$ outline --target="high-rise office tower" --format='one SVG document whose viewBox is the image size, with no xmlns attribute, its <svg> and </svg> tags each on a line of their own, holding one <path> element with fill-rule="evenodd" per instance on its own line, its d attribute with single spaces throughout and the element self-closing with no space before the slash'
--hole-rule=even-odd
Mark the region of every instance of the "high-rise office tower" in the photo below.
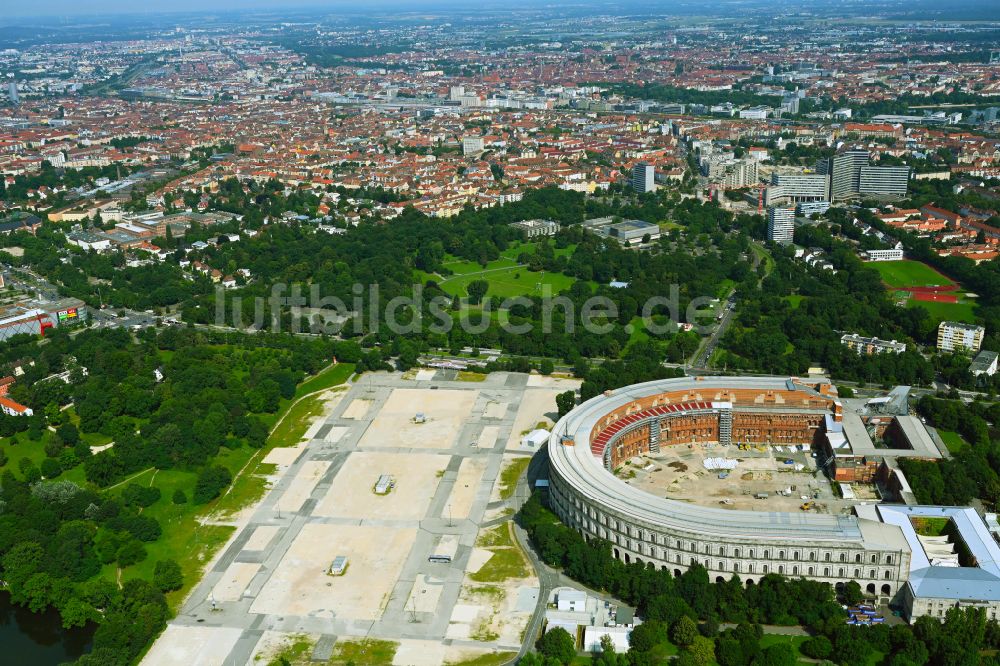
<svg viewBox="0 0 1000 666">
<path fill-rule="evenodd" d="M 654 166 L 644 163 L 639 163 L 633 167 L 631 179 L 631 186 L 633 190 L 639 193 L 644 193 L 654 191 L 655 187 L 655 171 Z"/>
<path fill-rule="evenodd" d="M 794 233 L 795 207 L 782 207 L 772 206 L 767 209 L 768 225 L 767 234 L 770 241 L 782 244 L 792 244 Z"/>
<path fill-rule="evenodd" d="M 863 166 L 860 173 L 860 193 L 881 196 L 904 197 L 907 193 L 911 170 L 909 166 Z"/>
<path fill-rule="evenodd" d="M 850 150 L 826 160 L 821 160 L 817 165 L 817 171 L 830 175 L 830 201 L 838 201 L 863 195 L 870 195 L 878 197 L 897 197 L 906 195 L 910 173 L 910 167 L 869 165 L 869 153 L 865 150 Z"/>
<path fill-rule="evenodd" d="M 19 97 L 17 87 L 17 83 L 14 81 L 10 81 L 8 87 L 8 94 L 10 102 L 16 106 L 19 102 Z"/>
</svg>

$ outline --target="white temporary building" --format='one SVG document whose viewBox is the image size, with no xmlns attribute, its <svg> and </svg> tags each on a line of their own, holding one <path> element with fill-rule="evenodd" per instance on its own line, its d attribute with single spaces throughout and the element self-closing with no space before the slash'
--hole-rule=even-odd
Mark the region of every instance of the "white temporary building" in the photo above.
<svg viewBox="0 0 1000 666">
<path fill-rule="evenodd" d="M 626 627 L 598 627 L 588 626 L 585 629 L 584 642 L 584 649 L 589 652 L 602 652 L 601 641 L 602 637 L 606 635 L 610 637 L 614 646 L 616 653 L 620 654 L 628 651 L 630 645 L 629 640 L 631 629 Z"/>
<path fill-rule="evenodd" d="M 521 446 L 538 447 L 548 441 L 550 435 L 549 431 L 542 429 L 535 429 L 523 436 L 521 440 Z"/>
<path fill-rule="evenodd" d="M 586 611 L 587 595 L 585 591 L 565 589 L 558 592 L 557 601 L 557 608 L 561 611 Z"/>
</svg>

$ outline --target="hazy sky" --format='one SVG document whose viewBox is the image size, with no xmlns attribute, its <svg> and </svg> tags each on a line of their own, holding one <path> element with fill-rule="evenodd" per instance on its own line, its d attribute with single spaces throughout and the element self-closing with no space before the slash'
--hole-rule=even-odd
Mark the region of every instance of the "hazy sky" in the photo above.
<svg viewBox="0 0 1000 666">
<path fill-rule="evenodd" d="M 22 3 L 15 0 L 0 0 L 0 5 L 9 5 L 3 9 L 5 14 L 14 14 L 22 16 L 50 16 L 90 14 L 106 14 L 127 13 L 132 14 L 174 12 L 282 8 L 330 7 L 331 9 L 345 5 L 357 7 L 357 3 L 347 2 L 347 0 L 81 0 L 41 0 L 37 2 Z"/>
</svg>

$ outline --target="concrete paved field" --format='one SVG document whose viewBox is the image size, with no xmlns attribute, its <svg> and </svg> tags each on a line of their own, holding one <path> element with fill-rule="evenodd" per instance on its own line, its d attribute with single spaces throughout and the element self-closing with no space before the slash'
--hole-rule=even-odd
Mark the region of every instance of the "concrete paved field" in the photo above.
<svg viewBox="0 0 1000 666">
<path fill-rule="evenodd" d="M 301 455 L 307 442 L 301 442 L 295 446 L 289 447 L 277 447 L 268 452 L 262 462 L 266 464 L 273 464 L 284 467 L 293 464 L 297 458 Z"/>
<path fill-rule="evenodd" d="M 434 613 L 444 588 L 441 580 L 423 574 L 418 577 L 413 586 L 410 595 L 405 604 L 405 610 L 414 613 Z"/>
<path fill-rule="evenodd" d="M 499 432 L 499 427 L 495 426 L 484 426 L 477 441 L 477 447 L 483 449 L 491 449 L 495 445 Z"/>
<path fill-rule="evenodd" d="M 323 440 L 330 443 L 338 443 L 342 437 L 350 431 L 350 429 L 345 427 L 332 427 Z"/>
<path fill-rule="evenodd" d="M 385 527 L 311 523 L 305 525 L 251 606 L 251 612 L 284 615 L 322 615 L 361 620 L 375 620 L 379 617 L 416 536 L 416 529 L 400 529 Z M 334 557 L 345 554 L 349 561 L 346 573 L 341 576 L 328 576 L 326 572 Z"/>
<path fill-rule="evenodd" d="M 539 375 L 532 374 L 527 379 L 526 387 L 531 388 L 555 388 L 562 392 L 568 390 L 578 390 L 582 383 L 582 381 L 578 379 Z"/>
<path fill-rule="evenodd" d="M 310 496 L 330 464 L 328 461 L 306 461 L 292 480 L 291 484 L 276 503 L 276 508 L 282 512 L 293 513 L 298 511 Z"/>
<path fill-rule="evenodd" d="M 526 389 L 524 397 L 519 406 L 516 417 L 507 442 L 507 449 L 521 449 L 521 440 L 523 433 L 533 430 L 539 422 L 546 422 L 548 428 L 552 425 L 552 418 L 557 414 L 556 396 L 563 391 L 558 389 L 548 388 Z"/>
<path fill-rule="evenodd" d="M 470 416 L 477 397 L 477 392 L 472 390 L 443 390 L 395 388 L 385 402 L 359 443 L 362 447 L 451 448 L 463 422 Z M 427 420 L 423 423 L 414 423 L 414 416 L 422 412 Z"/>
<path fill-rule="evenodd" d="M 269 525 L 261 525 L 254 528 L 250 537 L 245 544 L 243 549 L 247 551 L 257 551 L 262 550 L 267 547 L 279 529 L 277 526 Z"/>
<path fill-rule="evenodd" d="M 372 400 L 357 398 L 350 403 L 343 413 L 342 418 L 349 419 L 361 419 L 365 417 L 372 404 Z"/>
<path fill-rule="evenodd" d="M 206 572 L 151 653 L 154 664 L 265 664 L 283 647 L 301 638 L 314 645 L 314 657 L 323 662 L 338 643 L 371 637 L 399 643 L 394 664 L 418 666 L 456 662 L 495 651 L 517 651 L 531 601 L 519 589 L 533 584 L 533 579 L 484 585 L 479 593 L 468 591 L 468 572 L 482 568 L 493 554 L 475 543 L 485 521 L 492 527 L 509 519 L 510 502 L 498 501 L 497 482 L 502 469 L 524 453 L 507 452 L 507 444 L 555 409 L 554 396 L 566 387 L 549 378 L 530 380 L 539 387 L 527 389 L 528 375 L 496 372 L 476 382 L 463 382 L 455 371 L 431 370 L 408 373 L 369 373 L 347 390 L 331 396 L 330 409 L 309 425 L 305 444 L 272 451 L 265 460 L 278 466 L 260 503 L 243 509 L 236 533 L 207 566 Z M 371 492 L 379 474 L 391 474 L 397 483 L 390 495 L 378 496 Z M 347 572 L 340 577 L 326 575 L 333 558 L 348 556 Z M 446 554 L 452 562 L 430 562 L 430 555 Z M 211 638 L 216 627 L 226 627 L 218 642 Z M 417 412 L 425 413 L 427 423 L 411 422 Z M 214 597 L 219 606 L 213 611 L 208 600 Z"/>
<path fill-rule="evenodd" d="M 252 563 L 234 562 L 227 569 L 223 576 L 213 589 L 213 597 L 217 602 L 238 601 L 260 568 L 260 564 Z"/>
<path fill-rule="evenodd" d="M 437 641 L 415 640 L 401 640 L 392 662 L 392 666 L 439 666 L 445 663 L 447 647 Z"/>
<path fill-rule="evenodd" d="M 453 520 L 463 520 L 468 517 L 480 485 L 480 481 L 486 468 L 486 460 L 482 458 L 464 458 L 459 468 L 452 491 L 448 501 L 449 515 Z"/>
<path fill-rule="evenodd" d="M 505 402 L 501 402 L 491 401 L 486 407 L 484 414 L 484 418 L 491 419 L 500 419 L 505 416 L 509 405 Z"/>
<path fill-rule="evenodd" d="M 367 452 L 355 452 L 344 462 L 328 491 L 313 511 L 315 516 L 366 519 L 419 519 L 423 517 L 440 481 L 440 477 L 448 463 L 448 457 L 434 454 L 414 454 Z M 380 474 L 389 474 L 396 482 L 395 488 L 386 495 L 376 495 L 372 489 Z"/>
<path fill-rule="evenodd" d="M 176 666 L 180 664 L 187 666 L 219 666 L 225 663 L 227 656 L 240 637 L 242 630 L 237 628 L 201 626 L 187 626 L 170 624 L 141 662 L 150 666 Z"/>
</svg>

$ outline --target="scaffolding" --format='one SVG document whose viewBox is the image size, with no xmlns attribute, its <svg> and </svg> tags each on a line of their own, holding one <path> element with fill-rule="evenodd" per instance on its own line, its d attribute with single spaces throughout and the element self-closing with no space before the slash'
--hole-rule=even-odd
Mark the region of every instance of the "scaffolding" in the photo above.
<svg viewBox="0 0 1000 666">
<path fill-rule="evenodd" d="M 720 409 L 719 422 L 719 443 L 722 445 L 727 446 L 731 444 L 732 432 L 732 409 L 728 408 Z"/>
</svg>

